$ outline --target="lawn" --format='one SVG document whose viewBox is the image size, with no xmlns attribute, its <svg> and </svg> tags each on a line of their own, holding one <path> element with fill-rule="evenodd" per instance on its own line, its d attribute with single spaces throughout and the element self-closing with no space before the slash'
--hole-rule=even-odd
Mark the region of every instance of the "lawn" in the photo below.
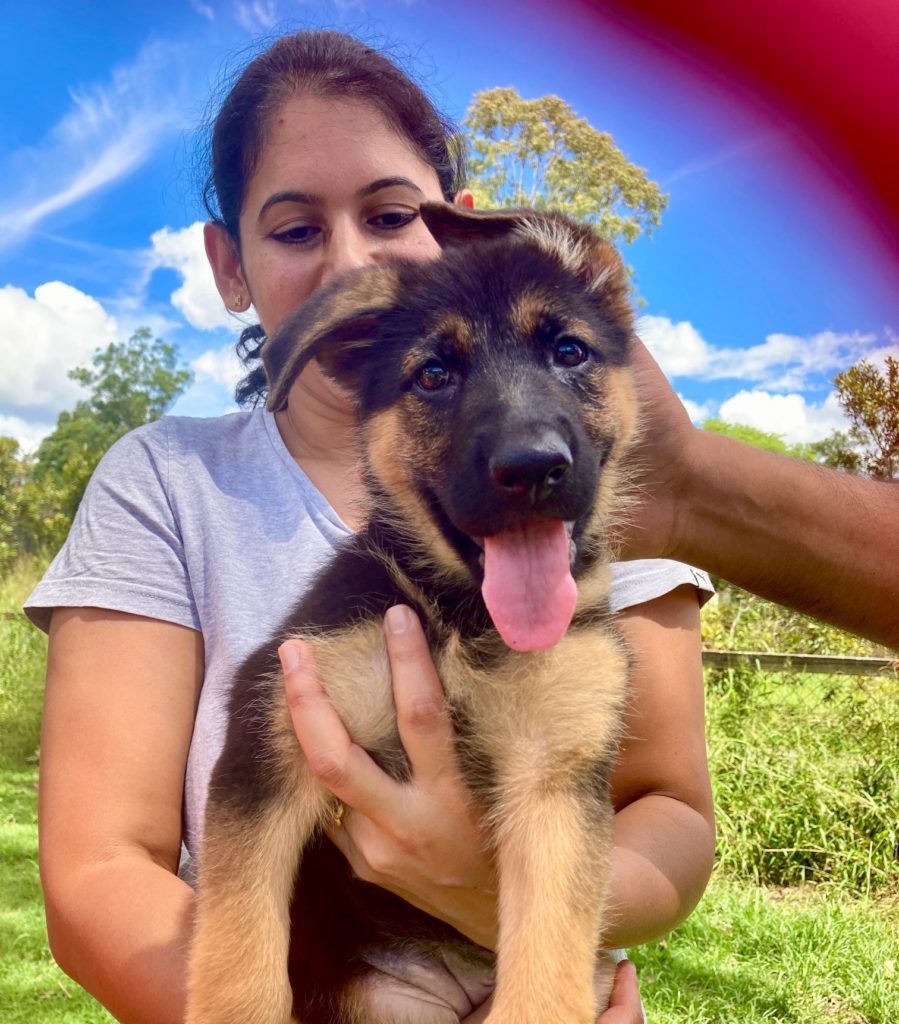
<svg viewBox="0 0 899 1024">
<path fill-rule="evenodd" d="M 895 679 L 861 686 L 851 680 L 721 674 L 708 679 L 710 754 L 719 818 L 719 866 L 701 905 L 688 921 L 665 940 L 633 950 L 650 1024 L 762 1024 L 896 1024 L 899 1020 L 899 899 L 896 814 L 899 803 L 899 696 Z M 28 566 L 0 582 L 0 736 L 0 1021 L 7 1024 L 99 1024 L 112 1019 L 56 967 L 47 949 L 37 870 L 36 796 L 40 698 L 45 656 L 44 637 L 14 613 L 36 573 Z"/>
</svg>

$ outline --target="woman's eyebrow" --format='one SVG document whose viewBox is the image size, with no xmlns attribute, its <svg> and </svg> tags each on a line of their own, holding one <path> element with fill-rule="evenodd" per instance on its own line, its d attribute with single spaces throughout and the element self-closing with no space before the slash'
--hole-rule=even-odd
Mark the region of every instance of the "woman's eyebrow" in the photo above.
<svg viewBox="0 0 899 1024">
<path fill-rule="evenodd" d="M 319 195 L 292 190 L 288 190 L 273 194 L 265 201 L 260 209 L 257 219 L 262 219 L 267 211 L 273 206 L 282 202 L 290 202 L 310 206 L 318 206 L 324 204 L 324 199 Z M 424 196 L 423 190 L 410 179 L 400 176 L 393 176 L 376 180 L 360 189 L 356 195 L 360 198 L 364 198 L 384 189 L 397 186 L 409 188 Z"/>
<path fill-rule="evenodd" d="M 259 212 L 258 219 L 261 219 L 268 210 L 274 205 L 281 202 L 291 202 L 310 206 L 321 205 L 323 201 L 322 197 L 312 194 L 295 191 L 284 191 L 273 194 L 263 204 Z"/>
<path fill-rule="evenodd" d="M 366 197 L 386 188 L 399 186 L 409 188 L 423 195 L 423 190 L 410 179 L 400 176 L 396 176 L 379 179 L 360 189 L 357 194 L 359 198 Z"/>
</svg>

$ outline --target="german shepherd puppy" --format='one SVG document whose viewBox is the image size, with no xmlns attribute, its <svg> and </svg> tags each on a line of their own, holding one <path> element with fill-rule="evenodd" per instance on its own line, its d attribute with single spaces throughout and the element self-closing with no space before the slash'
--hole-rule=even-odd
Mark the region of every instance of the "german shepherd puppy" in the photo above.
<svg viewBox="0 0 899 1024">
<path fill-rule="evenodd" d="M 609 541 L 623 493 L 622 461 L 635 434 L 636 407 L 628 363 L 633 322 L 626 277 L 618 254 L 589 229 L 556 214 L 515 211 L 475 213 L 443 204 L 425 204 L 420 213 L 445 252 L 437 262 L 381 264 L 352 273 L 311 297 L 266 344 L 263 357 L 270 384 L 268 409 L 284 409 L 291 385 L 312 358 L 356 400 L 369 503 L 366 526 L 346 544 L 278 631 L 245 661 L 234 680 L 226 742 L 212 778 L 199 871 L 199 908 L 189 976 L 189 1024 L 287 1024 L 292 1014 L 303 1024 L 455 1024 L 460 1017 L 445 1006 L 401 997 L 403 964 L 451 963 L 497 974 L 490 1024 L 591 1024 L 607 1000 L 612 971 L 608 965 L 599 996 L 593 985 L 607 887 L 612 826 L 609 786 L 626 696 L 629 662 L 606 608 Z M 397 602 L 412 606 L 424 625 L 454 723 L 459 771 L 485 811 L 499 880 L 499 946 L 496 957 L 381 888 L 359 881 L 322 831 L 338 810 L 336 799 L 313 778 L 299 750 L 282 689 L 276 648 L 291 635 L 310 640 L 321 682 L 354 739 L 398 780 L 410 778 L 397 730 L 381 618 Z"/>
</svg>

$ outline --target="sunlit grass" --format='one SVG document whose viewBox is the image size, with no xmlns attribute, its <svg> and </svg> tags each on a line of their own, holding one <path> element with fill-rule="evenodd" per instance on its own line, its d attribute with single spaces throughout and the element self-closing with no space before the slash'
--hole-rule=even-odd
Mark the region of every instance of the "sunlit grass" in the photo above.
<svg viewBox="0 0 899 1024">
<path fill-rule="evenodd" d="M 891 1024 L 899 1019 L 899 902 L 885 894 L 874 901 L 815 885 L 795 890 L 774 890 L 738 882 L 718 874 L 691 918 L 663 942 L 653 943 L 632 952 L 639 971 L 648 1020 L 655 1024 L 758 1024 L 765 1021 L 786 1024 Z"/>
</svg>

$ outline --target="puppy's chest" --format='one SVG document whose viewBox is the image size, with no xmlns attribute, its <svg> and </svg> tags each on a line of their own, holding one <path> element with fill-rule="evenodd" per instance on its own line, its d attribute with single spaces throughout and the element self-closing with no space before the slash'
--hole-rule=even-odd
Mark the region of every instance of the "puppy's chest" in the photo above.
<svg viewBox="0 0 899 1024">
<path fill-rule="evenodd" d="M 611 628 L 593 626 L 572 631 L 549 651 L 520 653 L 506 649 L 490 659 L 481 658 L 455 636 L 432 652 L 455 725 L 463 763 L 490 765 L 492 771 L 502 771 L 503 766 L 519 759 L 591 760 L 614 748 L 627 692 L 628 663 L 624 648 Z M 370 751 L 395 754 L 400 746 L 389 663 L 380 621 L 368 621 L 329 635 L 313 637 L 316 665 L 325 690 L 355 741 Z"/>
</svg>

